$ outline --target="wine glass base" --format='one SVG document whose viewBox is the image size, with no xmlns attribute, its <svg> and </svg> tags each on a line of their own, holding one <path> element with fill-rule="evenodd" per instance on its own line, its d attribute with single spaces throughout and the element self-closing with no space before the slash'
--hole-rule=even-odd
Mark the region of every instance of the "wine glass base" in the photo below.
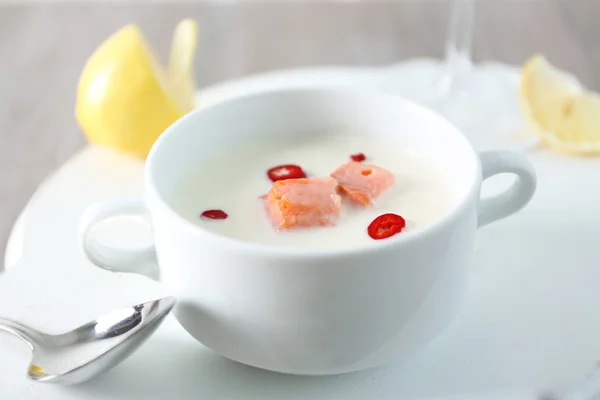
<svg viewBox="0 0 600 400">
<path fill-rule="evenodd" d="M 443 115 L 457 126 L 471 142 L 477 150 L 508 149 L 519 151 L 527 151 L 539 145 L 539 139 L 530 132 L 519 106 L 519 69 L 510 66 L 496 63 L 475 64 L 468 73 L 461 75 L 451 83 L 449 89 L 443 92 L 439 91 L 439 82 L 446 77 L 447 68 L 443 61 L 426 59 L 411 61 L 391 67 L 382 76 L 376 84 L 377 89 L 403 97 L 421 104 Z"/>
</svg>

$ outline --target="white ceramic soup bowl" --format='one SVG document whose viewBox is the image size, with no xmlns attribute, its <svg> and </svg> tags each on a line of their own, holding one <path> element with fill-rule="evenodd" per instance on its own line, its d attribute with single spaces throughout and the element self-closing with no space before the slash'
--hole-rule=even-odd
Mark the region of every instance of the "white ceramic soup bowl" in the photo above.
<svg viewBox="0 0 600 400">
<path fill-rule="evenodd" d="M 496 151 L 477 154 L 459 130 L 441 116 L 396 96 L 345 89 L 293 89 L 247 95 L 193 111 L 169 127 L 155 144 L 147 160 L 145 172 L 145 197 L 137 199 L 115 199 L 91 206 L 81 219 L 81 242 L 84 251 L 92 262 L 103 268 L 121 270 L 140 260 L 156 256 L 161 282 L 178 296 L 178 304 L 173 311 L 182 326 L 201 343 L 228 358 L 257 367 L 285 373 L 315 375 L 342 373 L 377 366 L 411 354 L 422 348 L 443 331 L 458 313 L 465 299 L 477 228 L 518 211 L 530 201 L 537 182 L 532 166 L 524 157 L 510 152 Z M 313 250 L 271 247 L 220 236 L 205 230 L 180 216 L 172 207 L 174 193 L 182 175 L 202 158 L 240 142 L 331 131 L 359 133 L 373 137 L 393 136 L 403 146 L 437 164 L 455 184 L 456 203 L 451 212 L 432 225 L 358 248 L 343 250 Z M 126 214 L 149 214 L 153 226 L 154 247 L 141 252 L 106 248 L 89 237 L 90 230 L 105 218 Z M 481 180 L 505 172 L 516 174 L 518 178 L 510 189 L 494 198 L 480 200 Z"/>
</svg>

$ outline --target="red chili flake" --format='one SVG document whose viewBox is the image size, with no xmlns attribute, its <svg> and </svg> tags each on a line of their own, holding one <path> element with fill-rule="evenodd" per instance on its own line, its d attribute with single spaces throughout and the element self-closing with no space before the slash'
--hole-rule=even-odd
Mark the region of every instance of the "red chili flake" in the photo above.
<svg viewBox="0 0 600 400">
<path fill-rule="evenodd" d="M 366 160 L 366 155 L 365 157 L 364 153 L 358 153 L 356 154 L 350 155 L 350 157 L 353 161 L 357 162 L 361 162 L 365 160 Z"/>
<path fill-rule="evenodd" d="M 396 214 L 390 213 L 386 213 L 388 214 L 383 214 L 374 219 L 368 227 L 368 232 L 369 236 L 375 240 L 384 239 L 392 236 L 402 231 L 402 230 L 406 225 L 405 219 Z"/>
<path fill-rule="evenodd" d="M 202 211 L 201 218 L 216 220 L 222 220 L 227 218 L 228 216 L 229 215 L 222 210 L 207 210 L 203 212 Z"/>
<path fill-rule="evenodd" d="M 274 182 L 279 180 L 292 179 L 307 178 L 305 173 L 300 166 L 292 164 L 287 164 L 278 166 L 272 168 L 267 171 L 267 175 L 270 180 Z"/>
</svg>

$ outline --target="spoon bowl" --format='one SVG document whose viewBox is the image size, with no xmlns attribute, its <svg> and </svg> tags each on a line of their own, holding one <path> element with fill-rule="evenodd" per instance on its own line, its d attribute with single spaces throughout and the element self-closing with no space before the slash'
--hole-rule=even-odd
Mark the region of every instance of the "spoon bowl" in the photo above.
<svg viewBox="0 0 600 400">
<path fill-rule="evenodd" d="M 87 381 L 119 364 L 135 351 L 158 327 L 175 304 L 175 298 L 170 296 L 110 312 L 71 331 L 57 335 L 46 334 L 14 321 L 0 318 L 0 330 L 14 334 L 27 343 L 32 351 L 32 358 L 26 374 L 32 381 L 62 384 L 75 384 Z"/>
</svg>

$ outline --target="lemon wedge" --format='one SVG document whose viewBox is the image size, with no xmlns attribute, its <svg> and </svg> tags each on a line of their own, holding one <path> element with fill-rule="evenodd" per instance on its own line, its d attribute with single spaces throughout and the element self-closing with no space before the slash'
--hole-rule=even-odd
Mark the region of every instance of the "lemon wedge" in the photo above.
<svg viewBox="0 0 600 400">
<path fill-rule="evenodd" d="M 520 91 L 521 107 L 532 129 L 539 134 L 546 145 L 560 152 L 572 155 L 600 155 L 600 95 L 586 90 L 574 76 L 553 66 L 541 55 L 534 55 L 524 65 L 521 72 Z"/>
<path fill-rule="evenodd" d="M 78 81 L 75 116 L 89 142 L 109 146 L 123 152 L 145 157 L 156 140 L 167 127 L 194 107 L 195 84 L 193 74 L 193 64 L 197 43 L 197 26 L 194 20 L 187 19 L 180 22 L 176 28 L 173 36 L 168 70 L 161 65 L 148 45 L 139 27 L 135 25 L 127 25 L 112 35 L 97 48 L 87 61 Z"/>
</svg>

